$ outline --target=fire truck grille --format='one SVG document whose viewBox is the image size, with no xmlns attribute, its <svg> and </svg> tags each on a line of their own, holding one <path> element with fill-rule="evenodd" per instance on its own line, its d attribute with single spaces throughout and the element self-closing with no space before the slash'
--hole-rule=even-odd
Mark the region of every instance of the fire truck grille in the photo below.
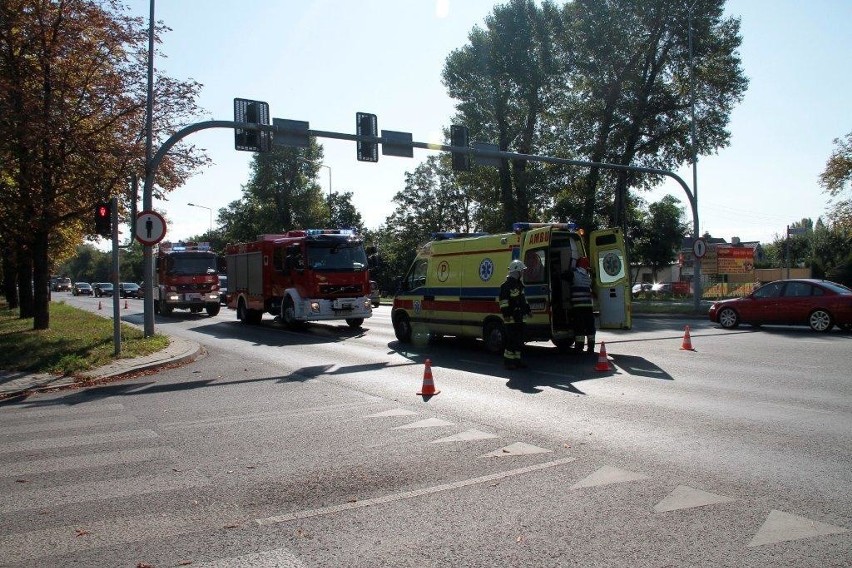
<svg viewBox="0 0 852 568">
<path fill-rule="evenodd" d="M 178 292 L 197 292 L 206 291 L 210 289 L 210 284 L 180 284 L 176 286 Z"/>
<path fill-rule="evenodd" d="M 359 295 L 362 291 L 361 285 L 321 285 L 320 290 L 322 294 L 337 295 L 335 294 L 348 295 Z"/>
</svg>

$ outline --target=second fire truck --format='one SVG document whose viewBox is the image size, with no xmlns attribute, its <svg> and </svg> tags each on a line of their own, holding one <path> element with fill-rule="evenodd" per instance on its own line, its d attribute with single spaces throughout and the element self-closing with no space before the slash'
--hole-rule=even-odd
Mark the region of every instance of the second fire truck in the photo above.
<svg viewBox="0 0 852 568">
<path fill-rule="evenodd" d="M 189 309 L 193 314 L 205 310 L 211 318 L 220 312 L 219 293 L 219 282 L 217 274 L 217 255 L 209 250 L 208 243 L 181 242 L 177 243 L 163 242 L 159 246 L 155 254 L 154 283 L 153 291 L 154 311 L 167 316 L 175 309 Z"/>
<path fill-rule="evenodd" d="M 365 319 L 372 316 L 368 255 L 361 237 L 351 230 L 310 229 L 306 230 L 293 230 L 282 234 L 262 235 L 254 242 L 229 245 L 226 250 L 226 258 L 228 281 L 228 307 L 236 310 L 237 319 L 244 323 L 258 324 L 265 312 L 278 317 L 287 327 L 298 328 L 308 322 L 328 320 L 345 320 L 350 327 L 360 327 Z"/>
</svg>

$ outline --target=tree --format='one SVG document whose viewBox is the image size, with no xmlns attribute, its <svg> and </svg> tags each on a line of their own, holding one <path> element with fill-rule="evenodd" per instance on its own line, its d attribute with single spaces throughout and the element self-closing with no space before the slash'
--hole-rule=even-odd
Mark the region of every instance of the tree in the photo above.
<svg viewBox="0 0 852 568">
<path fill-rule="evenodd" d="M 497 6 L 485 22 L 485 30 L 475 26 L 469 36 L 470 44 L 454 51 L 447 58 L 443 73 L 443 80 L 450 96 L 458 100 L 456 121 L 468 125 L 473 137 L 496 142 L 500 150 L 531 154 L 537 147 L 541 114 L 547 110 L 547 99 L 555 73 L 552 23 L 558 20 L 555 6 L 546 0 L 539 8 L 532 0 L 511 0 L 508 4 Z M 531 169 L 539 168 L 524 160 L 502 161 L 499 170 L 499 200 L 503 209 L 503 228 L 509 229 L 513 221 L 531 218 Z"/>
<path fill-rule="evenodd" d="M 741 40 L 738 20 L 723 18 L 724 0 L 693 0 L 636 2 L 632 0 L 578 0 L 565 5 L 563 15 L 567 32 L 561 39 L 562 53 L 572 64 L 563 83 L 564 95 L 555 99 L 563 102 L 556 113 L 566 145 L 576 149 L 589 161 L 671 170 L 691 159 L 690 132 L 690 58 L 688 40 L 690 7 L 692 6 L 694 79 L 698 141 L 696 154 L 707 155 L 728 144 L 730 135 L 726 128 L 732 108 L 742 99 L 747 85 L 737 52 Z M 622 227 L 626 221 L 627 189 L 632 186 L 645 187 L 660 180 L 630 171 L 606 174 L 615 201 L 609 222 Z M 602 172 L 591 167 L 585 179 L 582 225 L 592 226 Z"/>
<path fill-rule="evenodd" d="M 5 0 L 0 6 L 0 180 L 4 197 L 0 206 L 0 237 L 18 245 L 15 251 L 22 317 L 32 316 L 34 329 L 49 328 L 48 280 L 54 260 L 71 254 L 82 233 L 93 231 L 92 214 L 96 203 L 123 194 L 131 173 L 144 171 L 144 118 L 146 90 L 147 31 L 141 19 L 128 17 L 126 7 L 116 0 Z M 157 139 L 188 117 L 199 114 L 195 102 L 200 85 L 192 81 L 181 82 L 159 74 L 155 90 Z M 156 178 L 160 195 L 181 184 L 207 158 L 193 146 L 178 145 L 163 163 Z M 160 24 L 158 34 L 166 29 Z"/>
<path fill-rule="evenodd" d="M 843 138 L 834 139 L 835 148 L 828 160 L 824 169 L 819 178 L 819 183 L 832 198 L 839 198 L 830 207 L 828 216 L 837 227 L 852 232 L 852 131 Z"/>
<path fill-rule="evenodd" d="M 672 196 L 665 196 L 659 201 L 650 205 L 640 224 L 639 235 L 634 241 L 631 251 L 632 261 L 651 268 L 653 275 L 653 280 L 657 282 L 657 273 L 660 269 L 673 263 L 676 258 L 684 237 L 689 234 L 689 226 L 684 220 L 684 210 L 678 199 Z"/>
<path fill-rule="evenodd" d="M 243 189 L 243 197 L 218 211 L 218 222 L 223 228 L 224 241 L 233 243 L 254 241 L 258 235 L 280 233 L 285 230 L 324 227 L 329 221 L 329 206 L 316 179 L 323 155 L 322 147 L 317 144 L 315 139 L 311 139 L 309 147 L 305 149 L 289 147 L 275 147 L 269 152 L 255 154 L 250 167 L 250 179 Z M 340 215 L 349 215 L 348 221 L 360 221 L 360 216 L 355 216 L 352 211 L 344 211 L 347 200 L 345 194 L 332 202 L 337 203 Z"/>
</svg>

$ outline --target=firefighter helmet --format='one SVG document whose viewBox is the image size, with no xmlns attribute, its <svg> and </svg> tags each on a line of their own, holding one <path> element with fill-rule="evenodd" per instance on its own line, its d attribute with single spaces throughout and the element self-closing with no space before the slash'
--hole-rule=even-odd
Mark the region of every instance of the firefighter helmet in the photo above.
<svg viewBox="0 0 852 568">
<path fill-rule="evenodd" d="M 516 259 L 511 261 L 508 267 L 508 272 L 521 272 L 527 268 L 525 264 L 520 260 Z"/>
</svg>

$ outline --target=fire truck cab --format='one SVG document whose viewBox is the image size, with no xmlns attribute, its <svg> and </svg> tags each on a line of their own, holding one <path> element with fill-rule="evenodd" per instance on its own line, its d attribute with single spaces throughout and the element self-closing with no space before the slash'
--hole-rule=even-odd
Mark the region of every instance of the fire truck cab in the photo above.
<svg viewBox="0 0 852 568">
<path fill-rule="evenodd" d="M 351 230 L 341 229 L 291 230 L 285 234 L 262 235 L 254 242 L 229 245 L 226 249 L 226 258 L 228 281 L 228 307 L 236 310 L 237 319 L 244 323 L 258 324 L 265 312 L 277 317 L 288 327 L 298 328 L 311 321 L 334 320 L 345 320 L 350 327 L 359 328 L 365 319 L 371 317 L 369 259 L 361 237 Z"/>
<path fill-rule="evenodd" d="M 575 336 L 571 318 L 570 290 L 563 277 L 575 267 L 578 258 L 589 256 L 599 318 L 599 328 L 629 329 L 631 325 L 629 273 L 626 268 L 624 243 L 620 229 L 606 229 L 590 233 L 588 254 L 583 232 L 571 223 L 515 223 L 512 233 L 463 235 L 436 232 L 431 241 L 421 247 L 406 276 L 402 278 L 392 307 L 392 320 L 397 340 L 407 344 L 415 337 L 431 339 L 445 335 L 483 339 L 489 352 L 502 352 L 505 344 L 504 323 L 498 305 L 499 290 L 512 260 L 521 259 L 527 267 L 524 273 L 525 292 L 532 314 L 525 327 L 527 341 L 551 341 L 562 350 L 574 345 Z"/>
<path fill-rule="evenodd" d="M 162 242 L 155 253 L 154 284 L 153 289 L 154 311 L 166 316 L 171 314 L 174 309 L 187 309 L 194 313 L 199 313 L 204 309 L 211 318 L 220 312 L 219 293 L 219 283 L 217 273 L 217 255 L 209 250 L 209 243 L 180 243 Z"/>
</svg>

